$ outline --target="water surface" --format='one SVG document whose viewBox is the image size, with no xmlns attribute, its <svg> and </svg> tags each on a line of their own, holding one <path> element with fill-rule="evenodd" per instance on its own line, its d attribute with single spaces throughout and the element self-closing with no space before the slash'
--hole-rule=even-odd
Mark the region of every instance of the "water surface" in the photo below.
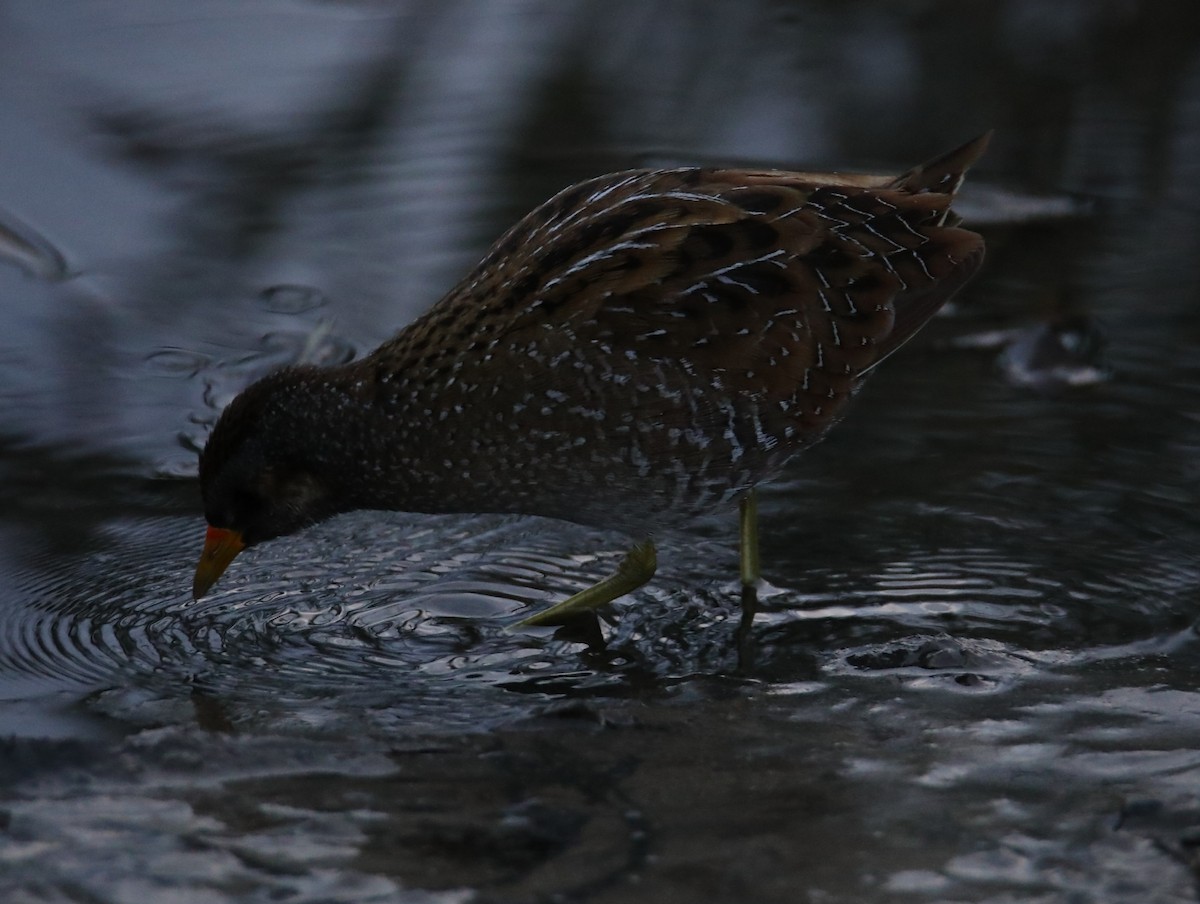
<svg viewBox="0 0 1200 904">
<path fill-rule="evenodd" d="M 0 21 L 0 657 L 0 892 L 12 902 L 464 902 L 469 901 L 1194 902 L 1200 798 L 1197 480 L 1200 476 L 1200 21 L 1185 5 L 754 2 L 741 4 L 206 2 L 8 3 Z M 879 370 L 843 425 L 762 494 L 764 594 L 751 632 L 741 636 L 733 513 L 662 539 L 659 576 L 608 612 L 596 637 L 508 630 L 522 614 L 563 598 L 615 567 L 626 537 L 538 519 L 358 513 L 242 555 L 209 598 L 189 599 L 202 534 L 194 459 L 220 409 L 249 381 L 287 362 L 341 363 L 372 347 L 436 299 L 514 218 L 570 181 L 628 166 L 692 161 L 902 169 L 992 126 L 999 131 L 960 205 L 990 242 L 985 272 L 918 339 Z"/>
</svg>

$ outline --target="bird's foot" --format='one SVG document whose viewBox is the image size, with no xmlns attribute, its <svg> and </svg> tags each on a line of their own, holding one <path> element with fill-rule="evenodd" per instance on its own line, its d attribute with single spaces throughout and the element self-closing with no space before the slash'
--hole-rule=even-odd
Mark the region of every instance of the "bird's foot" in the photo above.
<svg viewBox="0 0 1200 904">
<path fill-rule="evenodd" d="M 565 624 L 572 621 L 581 613 L 592 611 L 607 604 L 645 584 L 654 575 L 657 564 L 656 551 L 653 541 L 648 540 L 636 546 L 626 555 L 612 575 L 542 612 L 528 617 L 517 623 L 517 627 L 550 626 Z"/>
</svg>

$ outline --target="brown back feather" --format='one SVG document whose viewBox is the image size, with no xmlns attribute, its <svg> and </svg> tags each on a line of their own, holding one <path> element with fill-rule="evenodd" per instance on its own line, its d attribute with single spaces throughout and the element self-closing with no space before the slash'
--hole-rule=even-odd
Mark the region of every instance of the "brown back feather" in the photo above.
<svg viewBox="0 0 1200 904">
<path fill-rule="evenodd" d="M 396 375 L 391 392 L 413 385 L 423 404 L 446 406 L 439 393 L 453 386 L 467 400 L 466 373 L 488 390 L 489 406 L 521 412 L 529 431 L 571 432 L 564 411 L 596 411 L 621 405 L 612 387 L 631 381 L 645 390 L 626 401 L 637 417 L 667 430 L 696 428 L 739 449 L 755 447 L 772 462 L 817 440 L 840 415 L 854 390 L 870 370 L 904 343 L 979 269 L 984 243 L 974 232 L 945 225 L 965 170 L 984 152 L 989 134 L 897 177 L 710 169 L 624 172 L 594 179 L 563 191 L 510 229 L 471 273 L 432 309 L 362 362 L 362 371 Z M 526 402 L 545 387 L 566 398 L 540 421 Z M 689 453 L 665 446 L 656 453 L 672 462 Z M 741 451 L 729 451 L 728 469 L 741 459 Z M 566 361 L 579 371 L 563 377 Z M 704 448 L 706 467 L 714 453 Z"/>
</svg>

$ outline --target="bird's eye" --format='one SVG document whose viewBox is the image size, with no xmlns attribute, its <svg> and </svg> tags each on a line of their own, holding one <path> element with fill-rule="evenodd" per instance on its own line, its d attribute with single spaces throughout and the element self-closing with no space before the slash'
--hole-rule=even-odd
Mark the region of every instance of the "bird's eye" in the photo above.
<svg viewBox="0 0 1200 904">
<path fill-rule="evenodd" d="M 258 494 L 248 490 L 242 489 L 238 489 L 233 493 L 232 510 L 235 516 L 240 515 L 244 520 L 245 516 L 258 510 L 262 507 L 263 500 Z"/>
</svg>

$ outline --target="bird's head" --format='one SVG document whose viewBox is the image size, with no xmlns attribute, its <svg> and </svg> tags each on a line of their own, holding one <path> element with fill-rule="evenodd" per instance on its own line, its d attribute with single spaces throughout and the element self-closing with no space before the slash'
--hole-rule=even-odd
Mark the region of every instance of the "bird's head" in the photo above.
<svg viewBox="0 0 1200 904">
<path fill-rule="evenodd" d="M 287 370 L 251 385 L 229 405 L 218 420 L 200 457 L 199 475 L 207 527 L 205 545 L 194 577 L 193 594 L 199 600 L 221 575 L 235 556 L 245 548 L 297 531 L 339 512 L 329 485 L 306 458 L 307 437 L 304 430 L 303 393 L 294 391 L 304 375 Z"/>
</svg>

